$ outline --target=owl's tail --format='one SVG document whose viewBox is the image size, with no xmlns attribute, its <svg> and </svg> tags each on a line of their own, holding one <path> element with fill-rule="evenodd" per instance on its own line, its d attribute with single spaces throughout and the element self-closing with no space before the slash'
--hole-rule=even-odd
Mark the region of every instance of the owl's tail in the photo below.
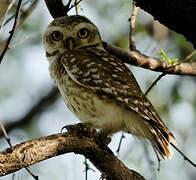
<svg viewBox="0 0 196 180">
<path fill-rule="evenodd" d="M 152 144 L 162 157 L 165 159 L 165 157 L 170 159 L 172 157 L 173 151 L 172 151 L 170 143 L 171 139 L 176 143 L 176 139 L 167 127 L 161 127 L 155 123 L 153 123 L 151 124 L 153 128 L 152 129 L 150 132 L 151 132 L 152 136 L 151 142 Z"/>
</svg>

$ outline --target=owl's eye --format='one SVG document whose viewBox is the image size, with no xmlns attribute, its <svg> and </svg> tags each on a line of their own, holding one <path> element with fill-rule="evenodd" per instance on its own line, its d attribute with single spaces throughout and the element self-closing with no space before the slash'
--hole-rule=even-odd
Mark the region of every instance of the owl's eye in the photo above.
<svg viewBox="0 0 196 180">
<path fill-rule="evenodd" d="M 62 39 L 63 38 L 63 34 L 59 31 L 54 31 L 52 34 L 52 38 L 54 41 L 58 41 Z"/>
<path fill-rule="evenodd" d="M 83 28 L 79 30 L 77 34 L 79 38 L 83 38 L 81 39 L 87 38 L 89 34 L 89 30 L 85 28 Z"/>
</svg>

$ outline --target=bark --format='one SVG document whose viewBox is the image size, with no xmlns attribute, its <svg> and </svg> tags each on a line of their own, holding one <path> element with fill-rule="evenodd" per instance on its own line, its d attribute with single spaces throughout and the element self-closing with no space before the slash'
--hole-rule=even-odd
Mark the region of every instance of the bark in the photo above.
<svg viewBox="0 0 196 180">
<path fill-rule="evenodd" d="M 108 138 L 103 138 L 94 130 L 92 130 L 85 126 L 81 124 L 76 125 L 67 127 L 68 132 L 48 136 L 24 142 L 13 147 L 0 152 L 0 177 L 5 175 L 16 171 L 20 169 L 39 162 L 56 156 L 72 152 L 83 155 L 91 161 L 102 173 L 102 177 L 111 180 L 144 180 L 144 178 L 133 170 L 129 170 L 112 152 L 103 142 L 108 142 Z"/>
<path fill-rule="evenodd" d="M 63 0 L 45 0 L 45 2 L 50 13 L 53 18 L 61 17 L 62 16 L 66 16 L 67 14 L 67 12 L 69 8 L 69 2 L 66 7 L 65 5 L 64 5 L 62 1 Z"/>
<path fill-rule="evenodd" d="M 112 54 L 123 61 L 123 62 L 128 64 L 133 65 L 147 69 L 159 72 L 163 72 L 167 74 L 187 75 L 189 75 L 196 76 L 196 61 L 186 62 L 180 62 L 176 64 L 173 64 L 166 61 L 164 61 L 160 59 L 148 56 L 145 55 L 136 50 L 134 51 L 127 51 L 115 46 L 109 44 L 103 41 L 104 47 L 110 54 Z"/>
</svg>

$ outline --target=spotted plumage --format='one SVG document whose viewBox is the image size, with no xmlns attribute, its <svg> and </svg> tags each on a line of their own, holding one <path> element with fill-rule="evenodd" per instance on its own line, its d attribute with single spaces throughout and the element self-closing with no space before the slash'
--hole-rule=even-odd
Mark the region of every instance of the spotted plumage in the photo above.
<svg viewBox="0 0 196 180">
<path fill-rule="evenodd" d="M 139 138 L 148 138 L 152 144 L 162 157 L 171 157 L 172 151 L 170 148 L 170 139 L 175 139 L 171 132 L 165 125 L 148 99 L 142 92 L 138 84 L 130 70 L 118 59 L 104 50 L 100 36 L 97 27 L 85 17 L 76 15 L 57 18 L 49 25 L 44 35 L 44 43 L 47 57 L 50 64 L 50 73 L 60 91 L 65 102 L 69 109 L 84 123 L 88 123 L 94 128 L 98 128 L 108 136 L 121 130 L 132 134 Z"/>
</svg>

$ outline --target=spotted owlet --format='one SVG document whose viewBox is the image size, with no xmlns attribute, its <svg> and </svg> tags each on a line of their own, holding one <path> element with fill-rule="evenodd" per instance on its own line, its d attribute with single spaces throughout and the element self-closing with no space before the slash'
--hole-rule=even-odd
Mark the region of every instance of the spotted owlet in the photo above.
<svg viewBox="0 0 196 180">
<path fill-rule="evenodd" d="M 170 146 L 170 139 L 175 139 L 173 135 L 160 118 L 155 109 L 147 98 L 142 92 L 136 80 L 130 70 L 117 58 L 104 50 L 99 32 L 96 26 L 89 20 L 82 16 L 74 15 L 70 16 L 60 17 L 51 22 L 44 33 L 43 40 L 46 52 L 46 55 L 50 65 L 50 72 L 67 106 L 79 119 L 83 123 L 88 123 L 94 128 L 98 128 L 107 135 L 111 135 L 119 131 L 124 131 L 132 134 L 141 139 L 148 139 L 162 157 L 171 157 L 172 153 Z"/>
</svg>

